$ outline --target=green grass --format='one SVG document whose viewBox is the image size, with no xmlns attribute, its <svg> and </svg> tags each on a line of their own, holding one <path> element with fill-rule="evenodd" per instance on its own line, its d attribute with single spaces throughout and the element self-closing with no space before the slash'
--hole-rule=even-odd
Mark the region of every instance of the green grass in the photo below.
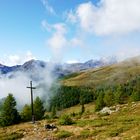
<svg viewBox="0 0 140 140">
<path fill-rule="evenodd" d="M 93 107 L 89 109 L 88 109 L 88 113 L 85 112 L 81 117 L 82 118 L 75 119 L 75 124 L 71 125 L 74 126 L 70 129 L 78 128 L 82 128 L 82 130 L 78 130 L 80 134 L 76 134 L 71 138 L 80 139 L 78 140 L 85 139 L 91 139 L 92 137 L 96 137 L 97 140 L 110 138 L 111 140 L 113 136 L 114 137 L 119 137 L 123 139 L 126 139 L 135 140 L 136 137 L 138 139 L 140 136 L 140 124 L 139 126 L 140 118 L 140 102 L 135 102 L 137 103 L 132 103 L 121 105 L 119 111 L 112 114 L 111 115 L 103 116 L 98 115 L 91 111 L 91 110 L 95 109 Z M 66 110 L 66 113 L 69 113 L 69 110 L 71 113 L 71 108 Z M 136 104 L 136 105 L 134 108 L 133 105 Z M 74 132 L 74 130 L 70 130 L 70 131 Z M 74 107 L 77 108 L 77 106 Z M 87 108 L 85 108 L 86 109 L 87 111 Z"/>
<path fill-rule="evenodd" d="M 72 133 L 68 131 L 62 130 L 63 131 L 59 131 L 56 135 L 56 137 L 60 139 L 69 137 L 73 135 Z"/>
<path fill-rule="evenodd" d="M 77 124 L 73 124 L 81 127 L 88 126 L 86 125 L 93 127 L 100 127 L 107 126 L 112 124 L 113 123 L 106 120 L 101 119 L 89 120 L 90 119 L 86 120 L 85 119 L 83 120 L 79 120 L 75 123 Z"/>
<path fill-rule="evenodd" d="M 130 128 L 127 124 L 127 126 L 120 126 L 112 129 L 108 132 L 108 136 L 115 137 L 121 134 L 122 133 L 127 131 L 131 129 L 131 126 Z"/>
<path fill-rule="evenodd" d="M 80 136 L 84 138 L 87 138 L 91 136 L 91 134 L 90 130 L 86 129 L 86 130 L 81 131 Z"/>
<path fill-rule="evenodd" d="M 67 75 L 60 79 L 63 80 L 64 80 L 75 77 L 81 74 L 82 73 L 74 73 Z"/>
<path fill-rule="evenodd" d="M 92 103 L 85 105 L 85 113 L 80 116 L 79 118 L 71 116 L 72 120 L 74 120 L 75 124 L 67 125 L 60 125 L 59 123 L 59 119 L 53 119 L 50 123 L 48 119 L 40 121 L 41 125 L 37 125 L 39 129 L 34 134 L 34 125 L 29 123 L 25 123 L 7 127 L 3 128 L 0 128 L 0 140 L 6 140 L 19 139 L 22 137 L 27 137 L 32 135 L 31 139 L 36 139 L 32 136 L 38 135 L 38 132 L 45 136 L 61 139 L 67 139 L 65 138 L 76 140 L 87 140 L 94 139 L 98 140 L 107 139 L 114 139 L 135 140 L 139 140 L 140 136 L 140 102 L 135 102 L 137 103 L 131 103 L 127 104 L 119 105 L 119 111 L 106 116 L 101 116 L 94 112 L 94 104 Z M 58 131 L 48 131 L 44 130 L 44 124 L 52 124 L 52 123 L 56 125 L 58 127 Z M 76 106 L 71 108 L 66 109 L 63 113 L 63 115 L 65 114 L 69 114 L 74 110 L 78 112 L 78 108 L 80 111 L 79 105 Z M 21 135 L 25 132 L 26 132 L 25 136 Z"/>
<path fill-rule="evenodd" d="M 92 130 L 86 129 L 85 129 L 81 131 L 79 137 L 84 139 L 89 138 L 95 136 L 96 136 L 100 133 L 104 131 L 105 130 L 99 129 Z"/>
</svg>

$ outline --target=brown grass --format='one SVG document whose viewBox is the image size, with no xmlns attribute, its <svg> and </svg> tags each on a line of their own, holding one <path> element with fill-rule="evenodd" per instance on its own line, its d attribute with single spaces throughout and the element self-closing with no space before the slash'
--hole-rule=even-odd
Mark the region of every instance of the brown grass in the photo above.
<svg viewBox="0 0 140 140">
<path fill-rule="evenodd" d="M 86 110 L 84 114 L 81 116 L 77 117 L 72 117 L 72 118 L 75 122 L 76 123 L 69 126 L 62 126 L 58 124 L 58 120 L 56 119 L 51 121 L 51 123 L 56 124 L 58 128 L 58 131 L 48 131 L 44 129 L 44 124 L 50 124 L 50 121 L 46 120 L 44 120 L 40 121 L 35 124 L 27 123 L 23 123 L 16 125 L 11 126 L 2 128 L 0 128 L 0 140 L 3 139 L 10 140 L 13 136 L 18 138 L 18 135 L 22 137 L 22 135 L 25 140 L 37 139 L 42 140 L 46 138 L 50 138 L 65 137 L 64 139 L 71 140 L 95 139 L 100 140 L 104 139 L 105 140 L 121 139 L 124 140 L 126 139 L 135 140 L 140 138 L 140 124 L 139 126 L 140 118 L 140 102 L 136 102 L 138 103 L 131 103 L 122 105 L 118 105 L 120 109 L 119 110 L 119 111 L 107 116 L 100 116 L 96 113 L 94 111 L 94 104 L 92 103 L 85 105 Z M 61 113 L 64 114 L 71 114 L 73 111 L 79 113 L 77 112 L 81 109 L 80 108 L 79 104 L 77 106 L 66 109 Z"/>
</svg>

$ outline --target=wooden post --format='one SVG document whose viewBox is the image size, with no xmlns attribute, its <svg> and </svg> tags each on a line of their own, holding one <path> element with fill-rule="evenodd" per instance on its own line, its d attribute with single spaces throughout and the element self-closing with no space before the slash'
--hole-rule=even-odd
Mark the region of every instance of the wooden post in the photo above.
<svg viewBox="0 0 140 140">
<path fill-rule="evenodd" d="M 32 81 L 30 81 L 30 87 L 26 87 L 31 89 L 31 105 L 32 117 L 32 123 L 35 123 L 34 108 L 33 105 L 33 89 L 37 89 L 36 88 L 32 86 Z"/>
</svg>

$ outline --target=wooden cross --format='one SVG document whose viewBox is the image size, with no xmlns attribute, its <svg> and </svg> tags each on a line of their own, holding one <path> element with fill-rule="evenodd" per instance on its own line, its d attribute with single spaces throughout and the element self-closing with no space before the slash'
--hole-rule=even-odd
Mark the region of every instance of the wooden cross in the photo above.
<svg viewBox="0 0 140 140">
<path fill-rule="evenodd" d="M 33 105 L 33 89 L 37 89 L 36 88 L 32 86 L 32 81 L 30 81 L 30 87 L 26 87 L 31 89 L 31 104 L 32 116 L 32 123 L 35 123 L 34 108 Z"/>
</svg>

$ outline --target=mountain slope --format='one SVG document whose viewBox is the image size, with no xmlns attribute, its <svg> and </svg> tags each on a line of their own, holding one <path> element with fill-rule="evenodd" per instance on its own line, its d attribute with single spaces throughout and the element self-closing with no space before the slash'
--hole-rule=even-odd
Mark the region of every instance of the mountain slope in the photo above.
<svg viewBox="0 0 140 140">
<path fill-rule="evenodd" d="M 9 126 L 4 128 L 0 128 L 0 138 L 4 140 L 17 139 L 32 140 L 37 139 L 42 140 L 46 139 L 50 139 L 77 140 L 89 140 L 93 139 L 100 140 L 139 140 L 140 138 L 140 124 L 139 126 L 140 118 L 140 102 L 136 102 L 138 103 L 132 103 L 121 105 L 117 105 L 113 107 L 118 108 L 118 111 L 113 113 L 110 115 L 105 115 L 101 116 L 94 112 L 95 105 L 90 103 L 85 105 L 85 112 L 82 116 L 78 116 L 78 114 L 80 110 L 80 105 L 79 105 L 63 110 L 62 114 L 69 114 L 74 121 L 75 123 L 71 125 L 60 125 L 58 119 L 55 119 L 51 120 L 45 119 L 34 124 L 28 122 L 26 123 L 21 123 L 17 125 Z M 44 129 L 44 124 L 54 124 L 58 127 L 58 131 L 48 131 Z M 73 113 L 75 113 L 75 116 L 72 116 Z M 66 135 L 66 134 L 70 134 L 71 135 Z"/>
<path fill-rule="evenodd" d="M 97 85 L 112 85 L 118 83 L 124 83 L 128 80 L 132 78 L 140 75 L 140 57 L 134 57 L 136 58 L 132 58 L 119 63 L 108 66 L 100 67 L 102 68 L 97 68 L 89 70 L 84 71 L 80 73 L 74 74 L 77 76 L 74 76 L 67 78 L 62 81 L 62 84 L 68 86 L 88 86 L 93 87 Z"/>
<path fill-rule="evenodd" d="M 22 65 L 10 66 L 12 67 L 8 66 L 7 66 L 0 64 L 0 73 L 3 74 L 8 74 L 8 73 L 17 71 L 31 73 L 33 74 L 34 72 L 37 76 L 37 73 L 42 71 L 44 69 L 50 69 L 51 67 L 51 72 L 57 76 L 60 77 L 67 75 L 74 72 L 78 72 L 82 70 L 85 70 L 98 67 L 109 65 L 113 63 L 116 63 L 116 59 L 112 61 L 112 59 L 108 58 L 107 60 L 103 59 L 95 60 L 90 60 L 84 63 L 65 64 L 57 64 L 49 62 L 46 62 L 38 60 L 31 60 L 27 62 L 26 62 Z"/>
<path fill-rule="evenodd" d="M 3 74 L 7 74 L 7 73 L 15 71 L 19 69 L 20 67 L 20 65 L 13 66 L 9 67 L 11 66 L 7 66 L 0 64 L 0 73 Z"/>
</svg>

